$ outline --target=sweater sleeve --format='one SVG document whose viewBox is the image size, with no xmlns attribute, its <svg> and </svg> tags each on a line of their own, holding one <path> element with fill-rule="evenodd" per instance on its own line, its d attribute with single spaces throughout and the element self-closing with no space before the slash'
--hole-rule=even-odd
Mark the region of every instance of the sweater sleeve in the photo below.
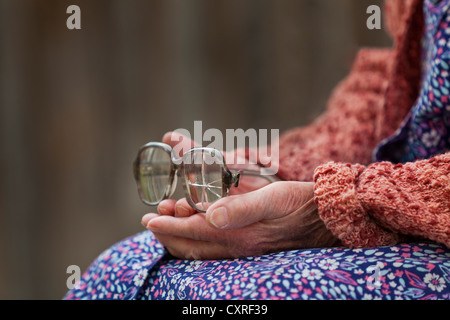
<svg viewBox="0 0 450 320">
<path fill-rule="evenodd" d="M 355 165 L 331 162 L 317 168 L 314 173 L 315 189 L 315 200 L 319 209 L 319 214 L 324 223 L 343 244 L 350 247 L 368 247 L 392 245 L 402 241 L 403 236 L 409 236 L 425 238 L 438 242 L 450 247 L 450 152 L 427 160 L 395 165 L 387 162 L 375 163 L 367 167 L 360 165 Z"/>
</svg>

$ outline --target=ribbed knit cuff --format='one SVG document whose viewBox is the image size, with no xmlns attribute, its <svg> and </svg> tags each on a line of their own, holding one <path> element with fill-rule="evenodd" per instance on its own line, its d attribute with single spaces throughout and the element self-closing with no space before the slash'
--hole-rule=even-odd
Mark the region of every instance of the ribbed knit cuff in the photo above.
<svg viewBox="0 0 450 320">
<path fill-rule="evenodd" d="M 399 236 L 383 228 L 370 218 L 366 211 L 358 199 L 357 187 L 360 174 L 364 171 L 365 167 L 361 165 L 354 165 L 331 162 L 317 168 L 314 173 L 315 191 L 314 189 L 315 201 L 319 209 L 319 214 L 326 226 L 336 237 L 340 239 L 343 245 L 354 248 L 361 247 L 374 247 L 395 244 L 399 242 Z"/>
</svg>

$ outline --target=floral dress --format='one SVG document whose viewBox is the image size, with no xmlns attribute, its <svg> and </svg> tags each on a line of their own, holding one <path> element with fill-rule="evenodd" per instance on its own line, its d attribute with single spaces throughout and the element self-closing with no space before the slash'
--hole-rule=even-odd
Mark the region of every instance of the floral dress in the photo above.
<svg viewBox="0 0 450 320">
<path fill-rule="evenodd" d="M 64 299 L 136 299 L 141 300 L 194 299 L 243 299 L 248 300 L 305 299 L 406 299 L 450 299 L 450 251 L 443 246 L 431 243 L 418 243 L 368 249 L 334 248 L 290 251 L 243 259 L 194 261 L 172 259 L 148 230 L 122 241 L 103 252 L 83 275 L 81 281 L 66 295 Z"/>
<path fill-rule="evenodd" d="M 450 249 L 442 245 L 424 241 L 393 246 L 363 249 L 351 249 L 343 247 L 289 251 L 260 256 L 229 260 L 213 260 L 193 261 L 173 259 L 150 231 L 145 231 L 117 243 L 100 254 L 83 275 L 80 281 L 65 295 L 64 299 L 135 299 L 140 300 L 165 299 L 297 299 L 430 299 L 450 299 Z M 377 161 L 405 162 L 428 158 L 450 150 L 450 18 L 448 14 L 450 0 L 440 1 L 424 0 L 426 27 L 424 39 L 424 57 L 422 87 L 419 98 L 395 135 L 381 142 L 375 153 Z"/>
<path fill-rule="evenodd" d="M 420 95 L 408 116 L 404 120 L 402 125 L 393 136 L 381 142 L 375 153 L 375 160 L 380 161 L 386 160 L 396 163 L 403 163 L 420 159 L 428 159 L 434 155 L 446 152 L 450 149 L 450 79 L 449 75 L 450 69 L 450 17 L 448 13 L 450 1 L 425 0 L 424 7 L 426 26 L 423 42 L 423 81 Z"/>
</svg>

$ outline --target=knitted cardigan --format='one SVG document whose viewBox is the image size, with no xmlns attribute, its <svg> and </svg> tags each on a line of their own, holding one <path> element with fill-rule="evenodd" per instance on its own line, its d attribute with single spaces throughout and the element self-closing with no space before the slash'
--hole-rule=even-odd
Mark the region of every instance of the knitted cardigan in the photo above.
<svg viewBox="0 0 450 320">
<path fill-rule="evenodd" d="M 422 0 L 387 0 L 386 5 L 387 24 L 395 42 L 393 49 L 362 49 L 358 54 L 349 76 L 338 85 L 328 103 L 326 111 L 312 125 L 291 130 L 280 137 L 280 163 L 278 175 L 284 180 L 315 181 L 315 201 L 318 206 L 320 216 L 324 223 L 343 244 L 350 247 L 368 247 L 390 245 L 406 240 L 406 236 L 420 237 L 436 241 L 450 247 L 450 153 L 438 155 L 430 159 L 401 164 L 386 162 L 372 163 L 374 150 L 381 141 L 387 138 L 397 130 L 419 95 L 421 80 L 421 46 L 424 24 Z"/>
</svg>

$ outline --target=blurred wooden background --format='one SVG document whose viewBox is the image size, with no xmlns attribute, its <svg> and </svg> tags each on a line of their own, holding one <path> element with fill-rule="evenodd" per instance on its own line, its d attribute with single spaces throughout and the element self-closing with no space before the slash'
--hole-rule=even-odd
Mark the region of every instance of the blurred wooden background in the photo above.
<svg viewBox="0 0 450 320">
<path fill-rule="evenodd" d="M 159 140 L 166 131 L 182 128 L 192 129 L 194 120 L 202 120 L 204 129 L 249 128 L 286 129 L 306 124 L 321 112 L 332 89 L 347 74 L 358 46 L 390 46 L 390 40 L 384 31 L 369 31 L 366 27 L 366 8 L 372 4 L 383 5 L 381 0 L 86 0 L 0 0 L 0 255 L 0 299 L 59 299 L 66 293 L 66 267 L 75 264 L 84 270 L 97 255 L 112 244 L 143 229 L 140 224 L 141 215 L 151 210 L 139 202 L 131 172 L 131 164 L 140 145 L 150 140 Z M 82 30 L 71 31 L 66 28 L 66 9 L 71 3 L 81 7 Z"/>
</svg>

